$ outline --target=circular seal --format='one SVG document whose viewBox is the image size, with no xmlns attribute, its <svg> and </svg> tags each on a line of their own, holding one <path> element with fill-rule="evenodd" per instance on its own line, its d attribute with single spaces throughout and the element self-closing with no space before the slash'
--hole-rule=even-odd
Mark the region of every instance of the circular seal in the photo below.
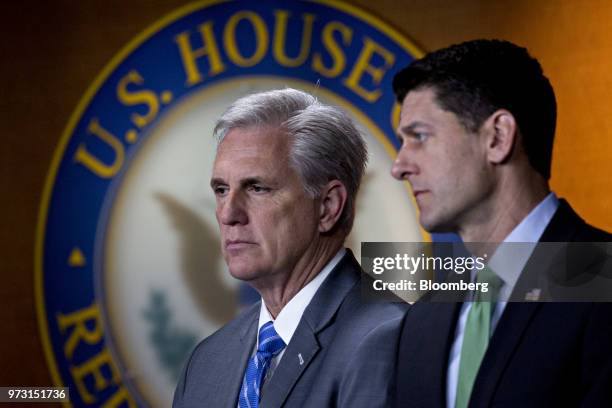
<svg viewBox="0 0 612 408">
<path fill-rule="evenodd" d="M 231 278 L 222 259 L 214 211 L 214 197 L 208 185 L 216 146 L 211 134 L 214 122 L 231 102 L 249 93 L 288 86 L 305 90 L 327 103 L 344 107 L 364 131 L 371 158 L 357 203 L 357 219 L 347 242 L 359 258 L 361 241 L 422 241 L 414 203 L 405 184 L 395 182 L 388 174 L 398 143 L 393 135 L 399 112 L 390 84 L 393 73 L 421 54 L 409 41 L 381 21 L 352 6 L 334 1 L 249 1 L 201 1 L 176 10 L 135 38 L 111 60 L 83 97 L 69 121 L 53 159 L 41 204 L 36 249 L 36 291 L 39 326 L 54 383 L 71 388 L 70 398 L 74 406 L 169 406 L 180 369 L 195 344 L 231 319 L 255 294 Z"/>
</svg>

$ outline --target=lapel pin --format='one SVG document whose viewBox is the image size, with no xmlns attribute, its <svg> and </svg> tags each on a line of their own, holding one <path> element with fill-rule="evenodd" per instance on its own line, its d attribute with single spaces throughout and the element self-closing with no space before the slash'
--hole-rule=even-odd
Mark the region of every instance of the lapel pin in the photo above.
<svg viewBox="0 0 612 408">
<path fill-rule="evenodd" d="M 300 365 L 303 365 L 304 363 L 303 357 L 302 357 L 301 353 L 298 353 L 298 357 Z"/>
<path fill-rule="evenodd" d="M 540 297 L 541 289 L 537 288 L 534 288 L 526 293 L 525 298 L 526 301 L 538 301 Z"/>
</svg>

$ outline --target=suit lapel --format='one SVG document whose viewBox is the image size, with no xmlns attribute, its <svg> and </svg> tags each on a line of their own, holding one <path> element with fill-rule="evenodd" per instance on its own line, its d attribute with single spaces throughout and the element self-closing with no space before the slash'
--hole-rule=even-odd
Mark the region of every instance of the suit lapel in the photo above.
<svg viewBox="0 0 612 408">
<path fill-rule="evenodd" d="M 300 322 L 283 356 L 272 377 L 264 386 L 262 393 L 261 407 L 278 407 L 282 405 L 286 399 L 289 393 L 304 371 L 318 352 L 320 348 L 319 344 L 313 331 L 308 327 Z"/>
<path fill-rule="evenodd" d="M 261 303 L 257 302 L 252 308 L 244 319 L 246 323 L 238 334 L 237 338 L 232 339 L 228 339 L 228 356 L 235 356 L 235 358 L 231 358 L 225 362 L 223 367 L 215 374 L 219 376 L 217 395 L 212 398 L 223 402 L 219 406 L 235 408 L 238 402 L 238 397 L 248 362 L 255 346 L 258 324 L 259 312 Z"/>
<path fill-rule="evenodd" d="M 538 303 L 508 303 L 491 339 L 490 343 L 482 362 L 475 381 L 469 405 L 473 407 L 489 406 L 499 382 L 514 353 L 519 346 L 520 341 L 536 313 L 542 305 Z"/>
<path fill-rule="evenodd" d="M 510 299 L 520 302 L 508 302 L 488 347 L 477 375 L 469 406 L 475 407 L 491 405 L 494 394 L 506 368 L 519 345 L 520 341 L 534 317 L 543 304 L 539 303 L 523 303 L 525 296 L 525 290 L 531 287 L 535 284 L 533 280 L 537 273 L 522 273 L 514 288 Z M 560 204 L 552 219 L 540 238 L 540 242 L 570 242 L 582 220 L 573 211 L 567 202 L 561 199 Z M 525 271 L 545 263 L 537 257 L 541 257 L 536 249 L 525 266 Z"/>
<path fill-rule="evenodd" d="M 443 302 L 432 304 L 433 308 L 428 323 L 431 327 L 413 335 L 420 336 L 424 333 L 430 333 L 435 334 L 423 340 L 425 344 L 417 350 L 413 350 L 412 353 L 417 353 L 421 366 L 430 367 L 425 371 L 426 375 L 421 378 L 416 379 L 421 385 L 421 389 L 431 391 L 428 398 L 427 405 L 432 406 L 446 406 L 446 384 L 449 354 L 454 340 L 454 335 L 462 303 L 456 302 L 450 303 Z M 412 370 L 409 366 L 407 370 Z"/>
<path fill-rule="evenodd" d="M 425 344 L 412 352 L 422 355 L 419 359 L 424 365 L 432 367 L 427 371 L 431 377 L 418 379 L 422 384 L 422 389 L 429 389 L 433 392 L 428 397 L 428 405 L 435 406 L 446 406 L 446 391 L 448 364 L 450 353 L 455 337 L 455 333 L 462 305 L 467 293 L 463 291 L 458 291 L 451 293 L 440 291 L 431 293 L 431 298 L 426 301 L 431 302 L 434 308 L 425 323 L 429 327 L 419 332 L 436 334 L 430 338 L 424 339 Z M 455 273 L 450 273 L 444 281 L 451 283 L 460 282 L 464 277 Z M 416 332 L 417 337 L 422 335 Z"/>
<path fill-rule="evenodd" d="M 271 379 L 264 385 L 260 407 L 278 407 L 283 405 L 296 383 L 313 360 L 321 348 L 317 335 L 328 326 L 333 323 L 333 318 L 340 306 L 351 289 L 358 282 L 360 267 L 349 249 L 345 255 L 322 284 L 306 309 L 290 342 L 284 354 Z"/>
</svg>

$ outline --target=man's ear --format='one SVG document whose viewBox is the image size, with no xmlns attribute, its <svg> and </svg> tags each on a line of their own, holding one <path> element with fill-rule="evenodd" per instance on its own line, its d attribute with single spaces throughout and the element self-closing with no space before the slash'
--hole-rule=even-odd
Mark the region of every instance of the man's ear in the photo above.
<svg viewBox="0 0 612 408">
<path fill-rule="evenodd" d="M 348 195 L 347 190 L 343 183 L 338 180 L 332 180 L 325 185 L 322 189 L 320 199 L 320 207 L 319 230 L 320 232 L 325 233 L 331 231 L 337 223 L 341 216 L 345 207 Z"/>
<path fill-rule="evenodd" d="M 481 129 L 486 130 L 486 152 L 489 162 L 496 164 L 502 163 L 508 160 L 512 153 L 515 144 L 518 138 L 518 130 L 514 116 L 508 111 L 504 109 L 500 109 L 496 111 L 486 120 Z"/>
</svg>

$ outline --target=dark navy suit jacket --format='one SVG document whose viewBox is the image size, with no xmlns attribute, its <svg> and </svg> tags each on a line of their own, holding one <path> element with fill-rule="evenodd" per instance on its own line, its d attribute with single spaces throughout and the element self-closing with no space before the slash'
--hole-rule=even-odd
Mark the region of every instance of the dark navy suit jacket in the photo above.
<svg viewBox="0 0 612 408">
<path fill-rule="evenodd" d="M 475 381 L 469 407 L 612 407 L 612 303 L 511 303 L 507 304 L 490 342 Z M 397 387 L 395 407 L 445 407 L 448 357 L 453 340 L 461 303 L 432 303 L 419 301 L 412 306 L 404 319 L 397 366 Z M 612 241 L 612 235 L 587 225 L 562 199 L 560 205 L 542 236 L 540 242 L 593 242 Z"/>
</svg>

